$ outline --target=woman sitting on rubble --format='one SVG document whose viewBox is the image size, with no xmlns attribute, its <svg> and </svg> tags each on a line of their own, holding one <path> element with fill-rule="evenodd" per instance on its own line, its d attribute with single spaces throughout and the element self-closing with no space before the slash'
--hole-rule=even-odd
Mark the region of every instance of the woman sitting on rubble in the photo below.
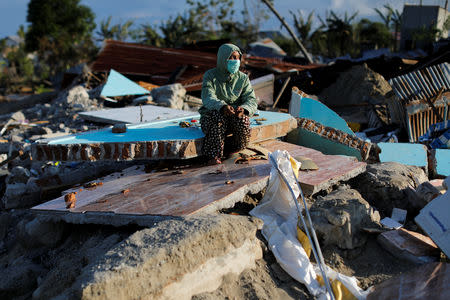
<svg viewBox="0 0 450 300">
<path fill-rule="evenodd" d="M 250 137 L 250 122 L 249 117 L 255 113 L 257 108 L 257 102 L 254 91 L 250 83 L 248 76 L 239 70 L 240 62 L 242 54 L 239 48 L 232 44 L 224 44 L 219 48 L 217 56 L 217 67 L 209 70 L 204 75 L 201 95 L 203 106 L 198 110 L 201 115 L 200 121 L 202 130 L 205 135 L 202 151 L 204 156 L 206 156 L 209 164 L 220 164 L 225 152 L 230 153 L 244 149 L 248 144 Z M 225 145 L 225 138 L 231 134 L 227 139 Z"/>
</svg>

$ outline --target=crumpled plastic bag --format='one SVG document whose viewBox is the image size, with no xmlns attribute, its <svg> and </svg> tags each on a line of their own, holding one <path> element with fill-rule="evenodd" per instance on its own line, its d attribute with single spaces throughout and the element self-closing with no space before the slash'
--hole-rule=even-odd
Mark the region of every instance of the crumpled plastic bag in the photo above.
<svg viewBox="0 0 450 300">
<path fill-rule="evenodd" d="M 272 251 L 280 266 L 292 277 L 306 286 L 309 292 L 320 299 L 329 299 L 326 290 L 317 279 L 317 274 L 321 274 L 317 265 L 311 263 L 308 256 L 298 238 L 297 225 L 298 216 L 296 206 L 288 187 L 279 174 L 275 166 L 272 166 L 270 174 L 268 186 L 264 196 L 259 205 L 249 212 L 253 216 L 260 218 L 264 223 L 262 230 L 262 234 L 268 242 L 270 250 Z M 270 154 L 276 161 L 281 171 L 287 179 L 297 198 L 300 192 L 293 176 L 292 167 L 297 173 L 301 164 L 291 157 L 287 151 L 277 150 Z M 327 277 L 332 281 L 338 281 L 345 286 L 348 291 L 358 299 L 365 299 L 368 293 L 358 287 L 356 278 L 343 275 L 325 266 Z M 340 284 L 336 283 L 338 290 Z M 345 300 L 348 298 L 340 298 Z"/>
</svg>

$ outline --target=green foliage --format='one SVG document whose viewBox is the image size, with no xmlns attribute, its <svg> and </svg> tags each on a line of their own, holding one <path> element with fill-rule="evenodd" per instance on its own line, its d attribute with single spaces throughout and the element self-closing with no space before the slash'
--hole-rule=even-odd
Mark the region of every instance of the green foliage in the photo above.
<svg viewBox="0 0 450 300">
<path fill-rule="evenodd" d="M 135 31 L 136 35 L 134 36 L 134 40 L 140 43 L 154 46 L 158 47 L 162 47 L 164 42 L 163 39 L 158 33 L 154 27 L 149 24 L 145 24 L 141 25 L 140 29 Z"/>
<path fill-rule="evenodd" d="M 384 25 L 389 29 L 394 29 L 394 36 L 391 40 L 391 44 L 394 51 L 398 51 L 397 50 L 398 47 L 396 38 L 401 26 L 402 18 L 402 12 L 401 14 L 398 10 L 391 8 L 393 7 L 387 4 L 383 6 L 385 10 L 384 14 L 380 9 L 376 8 L 374 9 L 383 21 Z"/>
<path fill-rule="evenodd" d="M 17 85 L 26 84 L 26 85 L 31 84 L 35 76 L 35 67 L 33 62 L 25 50 L 25 45 L 23 42 L 14 47 L 6 47 L 6 39 L 3 39 L 0 43 L 1 56 L 5 57 L 7 61 L 0 64 L 0 87 L 6 88 L 6 92 L 14 92 Z M 18 36 L 23 38 L 25 33 L 23 26 L 20 26 L 18 32 L 17 31 Z"/>
<path fill-rule="evenodd" d="M 164 37 L 164 45 L 167 47 L 179 47 L 185 44 L 194 42 L 198 40 L 204 39 L 206 35 L 203 29 L 202 23 L 196 21 L 196 15 L 190 12 L 189 13 L 184 15 L 186 16 L 178 15 L 174 18 L 171 17 L 166 21 L 161 24 L 160 29 Z"/>
<path fill-rule="evenodd" d="M 346 11 L 343 19 L 335 13 L 332 9 L 329 13 L 327 12 L 326 16 L 325 21 L 319 17 L 323 27 L 325 28 L 326 37 L 327 51 L 326 55 L 330 57 L 337 57 L 348 54 L 355 55 L 360 51 L 355 47 L 354 30 L 352 24 L 358 13 L 357 12 L 349 16 Z"/>
<path fill-rule="evenodd" d="M 366 19 L 362 19 L 357 26 L 357 30 L 359 37 L 359 43 L 361 44 L 370 46 L 370 48 L 376 48 L 374 49 L 389 47 L 392 43 L 391 34 L 388 27 L 384 24 L 380 22 L 372 22 Z"/>
<path fill-rule="evenodd" d="M 337 57 L 349 54 L 353 57 L 357 57 L 363 50 L 370 49 L 376 49 L 384 47 L 390 47 L 393 41 L 389 26 L 395 26 L 394 20 L 401 18 L 395 10 L 389 11 L 385 17 L 379 9 L 378 11 L 383 17 L 384 23 L 378 22 L 373 22 L 367 19 L 363 19 L 357 23 L 355 21 L 357 12 L 350 15 L 345 12 L 342 18 L 333 11 L 327 12 L 324 19 L 319 16 L 320 25 L 313 31 L 314 13 L 311 11 L 305 19 L 300 10 L 297 14 L 291 11 L 296 31 L 299 36 L 308 50 L 315 55 L 319 55 L 327 57 Z M 386 9 L 391 8 L 385 5 Z"/>
<path fill-rule="evenodd" d="M 95 50 L 91 37 L 95 27 L 94 18 L 95 16 L 91 9 L 86 6 L 79 4 L 80 0 L 30 0 L 28 6 L 27 21 L 30 25 L 25 35 L 26 47 L 26 51 L 38 51 L 41 62 L 48 65 L 53 73 L 64 70 L 71 66 L 89 58 Z"/>
<path fill-rule="evenodd" d="M 314 16 L 314 11 L 311 11 L 306 20 L 303 17 L 303 15 L 299 9 L 298 14 L 298 18 L 291 10 L 290 12 L 293 18 L 295 28 L 302 41 L 306 42 L 310 40 L 310 36 L 313 24 Z"/>
<path fill-rule="evenodd" d="M 130 20 L 123 22 L 125 23 L 120 23 L 113 25 L 111 23 L 112 18 L 110 15 L 107 19 L 100 22 L 99 29 L 96 33 L 98 36 L 97 40 L 102 41 L 106 39 L 112 39 L 120 41 L 124 41 L 135 36 L 136 32 L 130 28 L 134 25 L 134 21 Z"/>
<path fill-rule="evenodd" d="M 436 26 L 430 26 L 428 27 L 424 25 L 422 27 L 412 30 L 411 34 L 414 46 L 421 45 L 421 47 L 425 46 L 430 45 L 442 36 L 442 31 L 436 28 Z"/>
</svg>

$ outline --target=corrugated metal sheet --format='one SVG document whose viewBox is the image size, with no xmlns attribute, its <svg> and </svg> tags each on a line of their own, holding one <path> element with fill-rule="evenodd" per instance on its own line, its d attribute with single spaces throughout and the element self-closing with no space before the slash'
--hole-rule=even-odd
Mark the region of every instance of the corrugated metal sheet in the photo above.
<svg viewBox="0 0 450 300">
<path fill-rule="evenodd" d="M 403 123 L 405 124 L 408 132 L 410 142 L 417 142 L 420 136 L 426 133 L 430 126 L 440 121 L 449 119 L 450 113 L 448 105 L 449 101 L 448 97 L 450 89 L 450 66 L 447 62 L 432 66 L 393 78 L 389 82 L 399 100 L 397 104 L 390 107 L 392 115 L 401 111 L 404 116 Z M 396 113 L 392 110 L 394 106 L 398 107 Z M 429 102 L 433 102 L 432 106 Z"/>
<path fill-rule="evenodd" d="M 210 53 L 197 51 L 175 49 L 161 48 L 145 45 L 109 40 L 107 40 L 99 53 L 97 58 L 91 66 L 92 71 L 97 72 L 107 72 L 111 69 L 115 69 L 122 74 L 129 75 L 149 76 L 147 80 L 152 83 L 161 85 L 166 84 L 173 73 L 180 67 L 185 66 L 189 66 L 178 79 L 179 82 L 190 78 L 216 66 L 216 55 Z"/>
<path fill-rule="evenodd" d="M 437 96 L 443 89 L 444 92 L 450 90 L 450 65 L 447 63 L 443 63 L 438 65 L 432 66 L 390 79 L 389 82 L 397 96 L 402 102 L 407 103 L 416 100 L 430 99 Z"/>
<path fill-rule="evenodd" d="M 137 75 L 147 77 L 146 81 L 156 84 L 162 85 L 167 84 L 172 74 L 184 66 L 188 66 L 184 72 L 178 77 L 177 81 L 188 86 L 188 90 L 193 90 L 201 88 L 202 77 L 205 71 L 216 66 L 216 55 L 211 53 L 192 50 L 161 48 L 145 45 L 110 40 L 106 40 L 104 45 L 98 55 L 97 59 L 92 63 L 91 68 L 93 72 L 107 72 L 111 69 L 115 69 L 122 74 L 129 75 Z M 301 71 L 316 68 L 322 66 L 317 64 L 304 66 L 291 63 L 284 62 L 278 59 L 249 56 L 245 55 L 243 58 L 243 65 L 248 68 L 256 68 L 265 69 L 280 73 L 294 70 Z"/>
</svg>

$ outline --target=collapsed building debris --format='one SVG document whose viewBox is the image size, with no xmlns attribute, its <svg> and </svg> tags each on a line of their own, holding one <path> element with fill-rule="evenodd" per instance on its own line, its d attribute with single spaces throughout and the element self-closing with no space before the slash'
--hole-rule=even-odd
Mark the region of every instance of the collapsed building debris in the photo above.
<svg viewBox="0 0 450 300">
<path fill-rule="evenodd" d="M 329 245 L 335 245 L 343 249 L 352 249 L 360 247 L 366 243 L 368 234 L 361 229 L 366 228 L 375 228 L 379 227 L 380 216 L 378 212 L 371 207 L 367 201 L 362 198 L 357 190 L 341 188 L 323 197 L 318 197 L 311 206 L 310 210 L 315 229 L 324 246 Z"/>
<path fill-rule="evenodd" d="M 146 89 L 142 87 L 138 84 L 132 81 L 113 69 L 111 69 L 108 76 L 106 83 L 103 87 L 100 95 L 104 97 L 111 97 L 131 95 L 138 95 L 149 94 L 150 92 Z"/>
<path fill-rule="evenodd" d="M 255 194 L 263 190 L 267 183 L 270 167 L 266 160 L 251 160 L 244 164 L 225 164 L 221 166 L 209 166 L 183 169 L 180 173 L 175 174 L 171 171 L 160 172 L 148 174 L 144 171 L 144 166 L 132 167 L 119 173 L 112 174 L 102 179 L 103 184 L 93 190 L 75 188 L 68 190 L 65 194 L 76 192 L 77 201 L 75 207 L 68 210 L 63 196 L 46 203 L 33 207 L 34 211 L 57 220 L 63 219 L 67 222 L 123 225 L 131 223 L 136 223 L 142 226 L 148 226 L 159 220 L 164 216 L 186 216 L 217 212 L 224 208 L 230 208 L 242 200 L 247 193 Z M 348 180 L 364 172 L 366 164 L 349 157 L 324 155 L 318 151 L 274 140 L 270 140 L 260 144 L 269 151 L 274 151 L 281 148 L 287 149 L 293 155 L 306 155 L 317 163 L 319 169 L 312 171 L 301 171 L 300 183 L 306 195 L 312 195 L 327 189 L 340 182 Z M 130 190 L 125 199 L 121 192 L 125 189 Z M 186 195 L 186 186 L 193 192 Z"/>
<path fill-rule="evenodd" d="M 217 166 L 204 166 L 186 159 L 200 156 L 202 134 L 197 113 L 179 110 L 201 105 L 201 100 L 185 93 L 200 90 L 203 71 L 216 65 L 215 54 L 179 49 L 166 49 L 107 40 L 94 65 L 96 72 L 110 72 L 109 81 L 115 81 L 113 67 L 133 80 L 140 81 L 117 92 L 123 80 L 112 84 L 114 90 L 112 94 L 103 86 L 105 74 L 91 73 L 80 77 L 50 102 L 38 104 L 15 114 L 0 116 L 2 122 L 0 190 L 2 197 L 0 219 L 0 263 L 0 298 L 33 298 L 37 299 L 82 297 L 88 299 L 101 297 L 124 298 L 257 298 L 267 299 L 312 297 L 304 286 L 296 282 L 283 270 L 257 232 L 262 222 L 248 216 L 248 211 L 257 205 L 268 182 L 270 167 L 266 160 L 267 152 L 284 149 L 300 160 L 299 182 L 308 202 L 327 263 L 337 271 L 347 276 L 357 276 L 362 289 L 411 269 L 411 264 L 399 261 L 394 255 L 407 256 L 412 253 L 422 259 L 417 243 L 402 245 L 391 243 L 399 232 L 407 232 L 409 236 L 418 236 L 417 227 L 410 221 L 423 209 L 416 221 L 437 245 L 431 245 L 430 256 L 439 257 L 441 250 L 448 255 L 446 222 L 449 214 L 441 202 L 442 182 L 428 181 L 425 149 L 420 145 L 407 145 L 415 151 L 403 150 L 401 143 L 377 146 L 356 136 L 351 129 L 360 130 L 365 122 L 371 126 L 392 122 L 386 103 L 394 96 L 381 77 L 364 66 L 353 68 L 346 78 L 363 74 L 344 89 L 353 102 L 347 107 L 330 106 L 341 114 L 343 118 L 312 97 L 305 98 L 297 89 L 292 95 L 291 106 L 298 110 L 293 116 L 262 111 L 252 120 L 251 141 L 259 141 L 268 150 L 246 149 Z M 277 96 L 277 101 L 295 73 L 316 69 L 319 65 L 304 66 L 273 59 L 245 55 L 243 63 L 250 75 L 261 105 L 275 107 L 273 83 L 284 84 Z M 143 105 L 103 111 L 102 88 L 109 97 L 132 94 L 134 89 L 151 96 L 131 100 L 134 105 L 155 102 L 161 106 Z M 386 159 L 380 154 L 381 163 L 369 164 L 354 159 L 368 160 L 371 149 L 407 154 L 402 162 L 413 165 L 411 156 L 420 151 L 420 168 L 398 163 L 383 163 Z M 379 216 L 389 216 L 396 207 L 408 210 L 408 217 L 400 224 L 407 229 L 382 233 Z M 432 150 L 429 179 L 448 175 L 448 149 Z M 283 137 L 298 126 L 304 134 L 293 133 L 301 146 L 272 139 Z M 372 131 L 395 132 L 389 139 L 398 141 L 396 128 L 381 127 Z M 115 124 L 113 128 L 101 128 L 100 123 Z M 157 172 L 155 165 L 168 167 Z M 131 104 L 129 98 L 120 105 Z M 376 243 L 378 238 L 386 250 Z M 357 87 L 360 93 L 352 92 Z"/>
<path fill-rule="evenodd" d="M 388 82 L 379 74 L 370 69 L 366 64 L 354 66 L 342 73 L 335 82 L 321 92 L 318 96 L 327 106 L 334 110 L 343 118 L 348 122 L 366 124 L 370 128 L 377 128 L 384 124 L 389 124 L 390 122 L 386 109 L 387 101 L 393 96 L 392 89 Z"/>
<path fill-rule="evenodd" d="M 380 162 L 397 162 L 402 164 L 416 166 L 420 167 L 424 169 L 428 173 L 427 147 L 421 144 L 399 143 L 379 143 L 376 145 L 380 148 L 379 158 Z"/>
<path fill-rule="evenodd" d="M 419 214 L 415 219 L 416 223 L 425 231 L 448 257 L 450 256 L 450 237 L 448 233 L 450 226 L 450 222 L 449 218 L 450 210 L 449 202 L 450 198 L 450 191 L 448 190 L 444 195 L 440 195 L 433 200 L 422 209 Z"/>
<path fill-rule="evenodd" d="M 289 133 L 288 140 L 293 143 L 320 150 L 322 152 L 328 154 L 340 154 L 354 156 L 360 159 L 366 160 L 369 156 L 371 147 L 371 143 L 363 140 L 339 130 L 325 126 L 312 120 L 301 118 L 297 118 L 298 127 L 298 131 Z M 320 140 L 316 141 L 319 136 Z"/>
<path fill-rule="evenodd" d="M 117 161 L 136 160 L 186 159 L 200 156 L 201 143 L 204 135 L 200 128 L 194 127 L 183 128 L 177 124 L 181 121 L 188 121 L 193 118 L 178 119 L 180 118 L 158 122 L 130 125 L 124 135 L 114 135 L 109 128 L 107 129 L 70 136 L 61 139 L 45 140 L 38 141 L 32 145 L 32 157 L 39 161 L 45 160 L 54 161 L 86 161 L 113 160 Z M 290 131 L 297 126 L 295 119 L 287 114 L 261 111 L 259 115 L 267 120 L 260 124 L 256 124 L 252 120 L 250 142 L 257 142 L 286 135 Z"/>
<path fill-rule="evenodd" d="M 386 232 L 379 234 L 377 240 L 382 246 L 384 248 L 393 255 L 401 259 L 417 264 L 423 264 L 438 261 L 440 252 L 438 247 L 433 242 L 430 238 L 416 232 L 409 231 L 403 228 Z"/>
<path fill-rule="evenodd" d="M 450 101 L 450 65 L 447 63 L 443 63 L 415 71 L 393 78 L 389 81 L 397 97 L 389 103 L 389 110 L 394 122 L 403 126 L 407 129 L 409 142 L 414 142 L 418 141 L 420 136 L 424 135 L 432 124 L 450 119 L 449 105 Z"/>
<path fill-rule="evenodd" d="M 178 119 L 197 118 L 199 113 L 183 110 L 179 110 L 160 106 L 150 105 L 143 105 L 141 106 L 129 106 L 121 108 L 113 108 L 79 113 L 79 116 L 85 120 L 95 122 L 109 124 L 115 124 L 119 123 L 128 124 L 146 123 Z"/>
<path fill-rule="evenodd" d="M 382 217 L 387 216 L 391 216 L 393 208 L 395 207 L 407 210 L 409 215 L 414 216 L 422 207 L 423 203 L 415 193 L 415 189 L 421 184 L 429 180 L 424 170 L 418 167 L 405 165 L 393 162 L 387 162 L 385 163 L 369 164 L 365 173 L 355 178 L 355 182 L 351 185 L 359 191 L 365 200 L 366 200 L 379 211 Z"/>
</svg>

